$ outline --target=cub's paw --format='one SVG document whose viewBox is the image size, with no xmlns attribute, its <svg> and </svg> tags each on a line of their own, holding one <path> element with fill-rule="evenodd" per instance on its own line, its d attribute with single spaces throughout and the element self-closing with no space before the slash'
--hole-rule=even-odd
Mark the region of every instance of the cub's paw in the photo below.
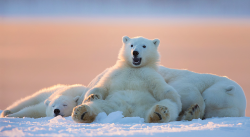
<svg viewBox="0 0 250 137">
<path fill-rule="evenodd" d="M 80 106 L 75 106 L 77 107 L 73 108 L 72 116 L 71 114 L 73 120 L 78 123 L 90 123 L 94 121 L 96 116 L 90 108 L 89 106 L 85 105 L 78 105 Z"/>
<path fill-rule="evenodd" d="M 182 120 L 186 120 L 191 121 L 192 119 L 196 119 L 200 118 L 200 109 L 198 104 L 196 104 L 192 105 L 188 110 L 186 110 L 182 118 Z"/>
<path fill-rule="evenodd" d="M 101 99 L 101 96 L 97 94 L 92 94 L 90 95 L 85 99 L 84 100 L 85 103 L 88 102 L 96 100 Z"/>
<path fill-rule="evenodd" d="M 10 114 L 12 114 L 10 110 L 4 110 L 1 114 L 0 118 L 1 117 L 5 117 Z"/>
<path fill-rule="evenodd" d="M 169 121 L 170 120 L 170 116 L 168 108 L 164 106 L 158 105 L 156 105 L 152 110 L 149 115 L 148 120 L 149 123 L 165 123 Z"/>
</svg>

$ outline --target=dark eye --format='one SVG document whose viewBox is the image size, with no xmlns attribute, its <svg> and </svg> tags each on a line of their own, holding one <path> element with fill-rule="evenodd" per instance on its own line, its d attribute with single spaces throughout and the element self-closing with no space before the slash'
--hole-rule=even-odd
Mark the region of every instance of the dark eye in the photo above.
<svg viewBox="0 0 250 137">
<path fill-rule="evenodd" d="M 64 104 L 63 106 L 68 106 Z"/>
<path fill-rule="evenodd" d="M 133 47 L 133 45 L 130 46 Z"/>
<path fill-rule="evenodd" d="M 55 105 L 51 106 L 54 107 L 55 107 Z"/>
<path fill-rule="evenodd" d="M 146 48 L 145 44 L 144 46 L 143 44 L 143 48 Z"/>
</svg>

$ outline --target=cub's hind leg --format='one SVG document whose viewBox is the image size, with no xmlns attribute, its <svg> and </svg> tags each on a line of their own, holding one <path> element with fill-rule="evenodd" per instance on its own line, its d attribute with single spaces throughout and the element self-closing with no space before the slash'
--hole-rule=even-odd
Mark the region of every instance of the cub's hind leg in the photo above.
<svg viewBox="0 0 250 137">
<path fill-rule="evenodd" d="M 15 113 L 7 115 L 7 117 L 16 117 L 21 118 L 25 117 L 36 118 L 46 117 L 46 107 L 44 103 L 42 102 L 43 103 L 39 103 L 39 104 L 27 107 L 26 107 Z"/>
</svg>

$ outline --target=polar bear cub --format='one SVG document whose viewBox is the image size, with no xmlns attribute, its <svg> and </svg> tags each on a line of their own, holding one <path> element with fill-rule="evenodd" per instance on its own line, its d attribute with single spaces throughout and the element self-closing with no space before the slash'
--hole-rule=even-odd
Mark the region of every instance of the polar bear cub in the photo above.
<svg viewBox="0 0 250 137">
<path fill-rule="evenodd" d="M 56 85 L 51 87 L 43 89 L 37 92 L 32 95 L 28 96 L 23 99 L 21 99 L 14 103 L 3 111 L 1 115 L 1 117 L 6 117 L 4 116 L 11 117 L 28 117 L 37 118 L 49 116 L 47 117 L 53 117 L 59 115 L 66 117 L 66 116 L 70 116 L 73 109 L 77 104 L 79 97 L 87 91 L 86 87 L 82 85 L 69 85 L 71 86 L 63 85 Z"/>
<path fill-rule="evenodd" d="M 95 86 L 86 93 L 85 98 L 82 104 L 74 108 L 72 113 L 72 117 L 75 122 L 84 123 L 88 123 L 93 122 L 98 113 L 105 112 L 108 114 L 115 111 L 122 111 L 125 117 L 134 117 L 138 116 L 144 118 L 146 122 L 162 123 L 176 120 L 181 109 L 181 102 L 180 97 L 176 90 L 165 82 L 162 76 L 157 71 L 159 58 L 158 47 L 160 41 L 158 39 L 150 40 L 142 37 L 130 38 L 124 35 L 123 40 L 123 45 L 119 53 L 119 59 L 114 66 L 107 70 L 107 71 Z"/>
<path fill-rule="evenodd" d="M 65 88 L 54 93 L 47 99 L 43 102 L 46 106 L 46 116 L 50 117 L 54 117 L 58 115 L 60 115 L 64 117 L 70 116 L 74 107 L 78 105 L 78 101 L 80 97 L 83 93 L 84 96 L 87 90 L 89 89 L 82 85 L 70 85 L 72 86 L 65 87 Z"/>
</svg>

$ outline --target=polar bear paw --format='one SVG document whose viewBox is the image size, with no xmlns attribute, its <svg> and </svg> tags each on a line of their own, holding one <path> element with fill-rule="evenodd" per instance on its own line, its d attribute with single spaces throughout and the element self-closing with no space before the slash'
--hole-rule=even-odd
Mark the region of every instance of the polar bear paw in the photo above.
<svg viewBox="0 0 250 137">
<path fill-rule="evenodd" d="M 89 106 L 85 105 L 78 105 L 80 106 L 76 106 L 73 110 L 72 114 L 72 118 L 75 122 L 80 123 L 90 123 L 94 121 L 96 116 L 93 112 Z"/>
<path fill-rule="evenodd" d="M 186 120 L 191 121 L 193 119 L 198 119 L 200 116 L 200 109 L 198 104 L 196 104 L 192 105 L 187 111 L 186 110 L 182 118 L 182 120 Z"/>
<path fill-rule="evenodd" d="M 4 110 L 1 114 L 0 118 L 1 117 L 5 117 L 10 114 L 11 114 L 13 113 L 9 110 Z"/>
<path fill-rule="evenodd" d="M 100 95 L 96 94 L 92 94 L 88 96 L 84 101 L 85 103 L 88 102 L 96 100 L 101 99 Z"/>
<path fill-rule="evenodd" d="M 149 115 L 148 122 L 151 123 L 165 123 L 169 121 L 170 120 L 170 116 L 168 108 L 164 106 L 158 105 L 154 106 L 154 107 Z"/>
</svg>

